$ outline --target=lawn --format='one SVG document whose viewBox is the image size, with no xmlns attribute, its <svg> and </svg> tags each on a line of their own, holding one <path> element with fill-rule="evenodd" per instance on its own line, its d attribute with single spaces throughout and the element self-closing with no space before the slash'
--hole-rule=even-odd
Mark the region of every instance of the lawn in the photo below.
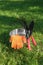
<svg viewBox="0 0 43 65">
<path fill-rule="evenodd" d="M 0 0 L 0 65 L 43 65 L 43 0 Z M 35 48 L 31 43 L 32 49 L 31 51 L 28 50 L 27 47 L 24 46 L 23 48 L 19 50 L 15 50 L 11 48 L 11 46 L 9 42 L 9 32 L 14 29 L 17 28 L 22 27 L 20 23 L 18 23 L 19 21 L 20 20 L 16 19 L 21 17 L 25 17 L 25 18 L 27 21 L 27 23 L 30 23 L 31 20 L 34 20 L 35 25 L 34 26 L 33 35 L 37 43 L 37 45 Z"/>
</svg>

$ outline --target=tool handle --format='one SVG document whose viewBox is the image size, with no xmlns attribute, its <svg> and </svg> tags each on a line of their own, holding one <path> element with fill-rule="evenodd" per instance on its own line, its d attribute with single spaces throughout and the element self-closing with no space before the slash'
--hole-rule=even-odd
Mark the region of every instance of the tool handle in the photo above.
<svg viewBox="0 0 43 65">
<path fill-rule="evenodd" d="M 31 36 L 32 41 L 35 46 L 37 45 L 35 40 L 33 36 Z"/>
<path fill-rule="evenodd" d="M 28 45 L 28 49 L 31 50 L 30 42 L 30 38 L 28 38 L 27 41 Z"/>
</svg>

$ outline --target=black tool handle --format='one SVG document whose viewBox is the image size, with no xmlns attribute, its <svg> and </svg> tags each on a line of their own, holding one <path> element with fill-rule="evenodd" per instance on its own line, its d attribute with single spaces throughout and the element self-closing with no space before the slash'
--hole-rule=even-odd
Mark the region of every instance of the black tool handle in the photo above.
<svg viewBox="0 0 43 65">
<path fill-rule="evenodd" d="M 34 25 L 34 21 L 31 21 L 29 25 L 27 25 L 27 23 L 25 19 L 26 18 L 21 17 L 23 18 L 18 19 L 20 20 L 20 22 L 25 29 L 26 31 L 26 36 L 27 38 L 30 37 L 33 31 Z"/>
</svg>

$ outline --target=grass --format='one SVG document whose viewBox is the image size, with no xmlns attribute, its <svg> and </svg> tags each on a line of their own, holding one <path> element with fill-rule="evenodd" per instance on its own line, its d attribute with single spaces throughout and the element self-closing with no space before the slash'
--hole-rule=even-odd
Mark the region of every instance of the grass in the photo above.
<svg viewBox="0 0 43 65">
<path fill-rule="evenodd" d="M 11 0 L 7 1 L 3 0 L 5 1 L 1 0 L 0 3 L 0 65 L 43 65 L 43 1 L 39 0 L 25 0 L 21 1 L 21 0 L 20 1 L 16 0 Z M 34 20 L 35 24 L 33 32 L 33 35 L 37 43 L 37 46 L 36 47 L 32 46 L 33 50 L 32 48 L 32 51 L 30 51 L 26 48 L 28 47 L 23 47 L 23 48 L 19 50 L 15 50 L 11 48 L 9 41 L 9 32 L 14 29 L 17 28 L 21 27 L 21 24 L 17 22 L 19 22 L 19 20 L 17 18 L 22 16 L 25 17 L 27 21 L 27 23 L 30 23 L 31 20 Z"/>
</svg>

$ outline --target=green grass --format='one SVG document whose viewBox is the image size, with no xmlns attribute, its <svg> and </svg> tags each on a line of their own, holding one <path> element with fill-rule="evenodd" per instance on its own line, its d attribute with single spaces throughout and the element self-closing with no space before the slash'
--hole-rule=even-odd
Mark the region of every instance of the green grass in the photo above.
<svg viewBox="0 0 43 65">
<path fill-rule="evenodd" d="M 0 3 L 0 65 L 43 65 L 43 0 L 21 0 L 23 1 L 19 0 L 21 1 L 16 0 L 12 1 L 14 0 L 9 0 L 7 1 L 3 0 L 5 1 L 1 0 Z M 20 21 L 16 18 L 21 17 L 22 17 L 22 16 L 26 18 L 28 24 L 29 23 L 30 23 L 31 20 L 34 20 L 35 24 L 33 32 L 33 35 L 37 43 L 37 45 L 35 48 L 32 44 L 32 51 L 30 51 L 26 48 L 28 47 L 23 47 L 23 48 L 19 50 L 15 50 L 11 48 L 11 46 L 9 42 L 9 32 L 14 29 L 17 28 L 21 27 L 21 24 L 17 22 L 19 22 Z"/>
</svg>

